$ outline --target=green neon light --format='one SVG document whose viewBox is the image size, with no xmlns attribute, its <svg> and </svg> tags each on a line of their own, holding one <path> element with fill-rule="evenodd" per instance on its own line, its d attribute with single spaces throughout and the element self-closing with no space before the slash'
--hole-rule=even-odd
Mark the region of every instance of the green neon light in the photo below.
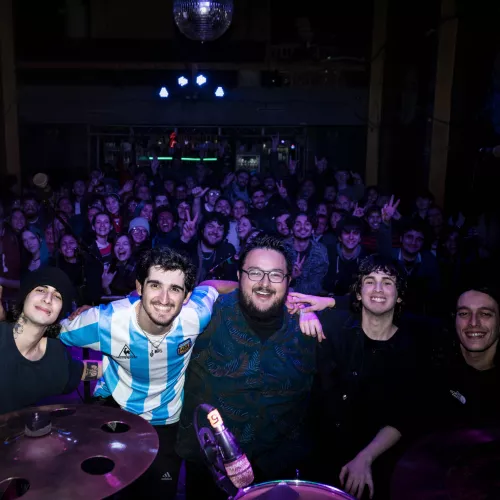
<svg viewBox="0 0 500 500">
<path fill-rule="evenodd" d="M 219 159 L 217 158 L 198 158 L 186 157 L 182 157 L 181 160 L 184 161 L 198 161 L 196 162 L 205 161 L 216 161 Z M 161 156 L 156 159 L 161 160 L 172 160 L 173 158 L 174 157 L 166 156 Z M 138 159 L 140 160 L 147 160 L 147 159 L 151 160 L 155 159 L 151 156 L 147 157 L 143 156 Z"/>
</svg>

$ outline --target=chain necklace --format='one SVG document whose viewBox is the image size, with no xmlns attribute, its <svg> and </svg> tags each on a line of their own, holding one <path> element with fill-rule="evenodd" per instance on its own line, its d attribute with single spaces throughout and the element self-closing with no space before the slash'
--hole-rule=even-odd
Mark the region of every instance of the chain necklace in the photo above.
<svg viewBox="0 0 500 500">
<path fill-rule="evenodd" d="M 160 346 L 167 335 L 170 331 L 170 329 L 165 333 L 159 341 L 155 342 L 153 342 L 149 336 L 149 334 L 140 326 L 139 321 L 139 307 L 136 312 L 136 317 L 138 326 L 140 330 L 146 337 L 148 341 L 151 345 L 150 356 L 151 358 L 156 354 L 164 352 L 160 348 Z"/>
</svg>

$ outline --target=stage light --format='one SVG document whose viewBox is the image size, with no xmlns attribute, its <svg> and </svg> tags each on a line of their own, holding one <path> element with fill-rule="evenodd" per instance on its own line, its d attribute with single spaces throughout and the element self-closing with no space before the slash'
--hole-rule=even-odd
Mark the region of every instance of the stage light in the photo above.
<svg viewBox="0 0 500 500">
<path fill-rule="evenodd" d="M 183 87 L 188 84 L 188 79 L 183 76 L 182 76 L 178 78 L 178 84 L 182 87 Z"/>
<path fill-rule="evenodd" d="M 167 91 L 166 87 L 162 87 L 159 93 L 159 96 L 162 98 L 168 98 L 169 94 L 168 89 Z"/>
<path fill-rule="evenodd" d="M 207 81 L 206 77 L 203 75 L 198 75 L 196 79 L 196 83 L 200 86 L 204 85 Z"/>
<path fill-rule="evenodd" d="M 216 157 L 201 158 L 197 157 L 182 157 L 181 159 L 182 161 L 199 162 L 214 162 L 218 161 L 218 158 Z M 160 156 L 156 159 L 162 161 L 166 161 L 173 160 L 173 156 Z M 155 158 L 152 156 L 142 156 L 138 158 L 141 161 L 153 160 Z"/>
<path fill-rule="evenodd" d="M 295 149 L 295 145 L 293 144 L 289 147 L 293 150 Z"/>
<path fill-rule="evenodd" d="M 219 86 L 215 91 L 215 96 L 218 97 L 224 97 L 225 94 L 223 88 Z"/>
</svg>

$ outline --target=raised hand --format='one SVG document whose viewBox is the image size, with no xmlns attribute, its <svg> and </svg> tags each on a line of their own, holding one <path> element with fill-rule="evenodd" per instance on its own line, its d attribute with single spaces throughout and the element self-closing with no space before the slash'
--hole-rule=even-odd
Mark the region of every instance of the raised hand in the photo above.
<svg viewBox="0 0 500 500">
<path fill-rule="evenodd" d="M 293 266 L 292 274 L 292 278 L 295 279 L 301 276 L 302 273 L 302 269 L 305 261 L 306 256 L 304 255 L 301 260 L 299 255 L 297 255 L 297 258 Z"/>
<path fill-rule="evenodd" d="M 290 159 L 289 162 L 288 167 L 290 175 L 295 175 L 299 161 L 297 160 Z"/>
<path fill-rule="evenodd" d="M 191 193 L 194 198 L 200 198 L 204 196 L 209 189 L 207 186 L 207 188 L 203 188 L 198 186 L 192 189 Z"/>
<path fill-rule="evenodd" d="M 235 179 L 235 173 L 228 173 L 225 177 L 222 183 L 221 182 L 221 187 L 224 188 L 231 184 Z"/>
<path fill-rule="evenodd" d="M 278 194 L 284 199 L 286 199 L 288 195 L 286 187 L 284 186 L 283 181 L 281 181 L 276 183 L 277 191 L 278 189 Z"/>
<path fill-rule="evenodd" d="M 195 235 L 197 230 L 197 226 L 198 214 L 196 214 L 192 220 L 189 213 L 187 213 L 187 219 L 184 223 L 182 231 L 182 241 L 186 243 L 190 241 Z"/>
<path fill-rule="evenodd" d="M 275 135 L 274 134 L 271 138 L 272 144 L 272 151 L 276 151 L 278 147 L 279 143 L 279 137 L 280 139 L 279 133 Z"/>
<path fill-rule="evenodd" d="M 327 160 L 324 158 L 322 158 L 318 160 L 317 156 L 314 157 L 315 165 L 319 173 L 321 173 L 326 170 L 327 166 Z"/>
<path fill-rule="evenodd" d="M 385 204 L 381 210 L 382 220 L 386 223 L 390 222 L 390 221 L 395 215 L 397 211 L 397 207 L 399 206 L 401 200 L 397 200 L 397 202 L 394 202 L 394 195 L 392 195 L 388 203 Z"/>
<path fill-rule="evenodd" d="M 106 291 L 112 282 L 117 272 L 118 271 L 116 271 L 112 273 L 108 271 L 109 267 L 105 267 L 102 276 L 102 288 Z"/>
<path fill-rule="evenodd" d="M 364 208 L 358 206 L 358 203 L 356 203 L 352 214 L 355 218 L 356 217 L 362 218 L 365 214 Z"/>
<path fill-rule="evenodd" d="M 127 193 L 132 191 L 134 183 L 134 181 L 130 180 L 129 180 L 125 182 L 121 190 L 122 193 Z"/>
</svg>

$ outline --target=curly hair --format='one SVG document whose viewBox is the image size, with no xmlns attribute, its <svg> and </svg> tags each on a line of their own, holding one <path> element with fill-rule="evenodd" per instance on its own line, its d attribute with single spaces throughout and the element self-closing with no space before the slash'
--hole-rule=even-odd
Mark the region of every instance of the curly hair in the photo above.
<svg viewBox="0 0 500 500">
<path fill-rule="evenodd" d="M 401 313 L 407 283 L 397 264 L 391 258 L 383 256 L 379 254 L 373 254 L 363 259 L 359 266 L 359 271 L 356 280 L 351 287 L 351 291 L 353 296 L 352 307 L 355 312 L 360 312 L 362 308 L 362 304 L 357 298 L 361 293 L 364 278 L 374 272 L 384 273 L 395 278 L 397 293 L 400 300 L 395 306 L 395 316 L 398 317 Z"/>
<path fill-rule="evenodd" d="M 223 240 L 225 240 L 229 231 L 229 225 L 230 227 L 229 218 L 217 212 L 210 212 L 205 215 L 199 225 L 198 230 L 198 240 L 201 240 L 206 226 L 210 223 L 215 222 L 219 225 L 223 227 Z"/>
<path fill-rule="evenodd" d="M 163 271 L 181 271 L 184 275 L 184 281 L 186 290 L 186 294 L 190 292 L 194 289 L 196 278 L 196 268 L 188 257 L 173 250 L 167 247 L 158 246 L 141 253 L 137 265 L 137 280 L 142 287 L 152 267 L 159 267 Z"/>
</svg>

